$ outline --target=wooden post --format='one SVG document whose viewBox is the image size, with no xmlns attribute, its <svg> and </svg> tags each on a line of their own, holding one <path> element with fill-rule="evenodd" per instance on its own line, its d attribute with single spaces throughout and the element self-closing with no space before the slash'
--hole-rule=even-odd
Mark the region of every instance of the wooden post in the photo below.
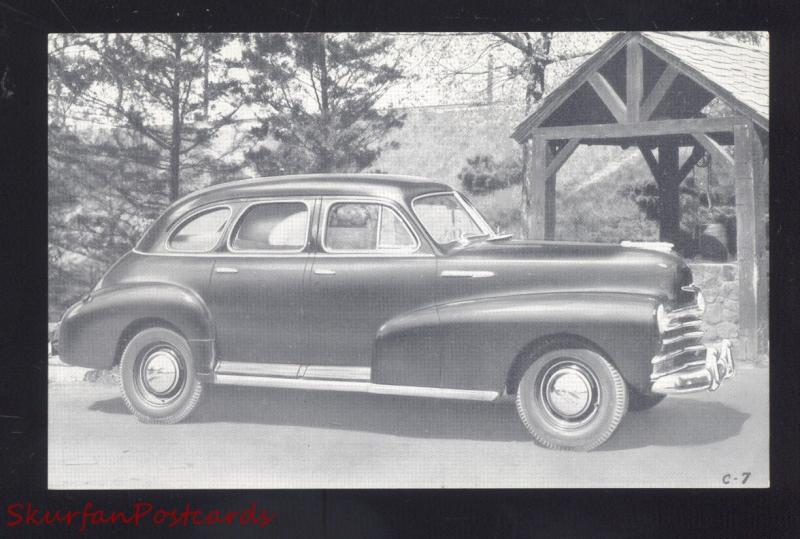
<svg viewBox="0 0 800 539">
<path fill-rule="evenodd" d="M 679 191 L 682 178 L 679 177 L 679 146 L 674 143 L 663 143 L 658 146 L 658 169 L 659 173 L 656 179 L 659 187 L 659 218 L 660 223 L 659 232 L 660 241 L 676 243 L 679 238 L 680 228 L 680 204 Z"/>
<path fill-rule="evenodd" d="M 545 236 L 545 190 L 545 181 L 547 164 L 546 159 L 546 150 L 547 142 L 542 136 L 534 135 L 531 142 L 530 161 L 528 169 L 528 176 L 525 180 L 527 184 L 529 199 L 524 217 L 527 229 L 527 238 L 541 241 Z"/>
<path fill-rule="evenodd" d="M 553 240 L 555 236 L 556 208 L 555 209 L 556 186 L 556 173 L 553 173 L 545 179 L 545 231 L 544 238 L 547 240 Z M 545 152 L 545 160 L 547 165 L 550 165 L 554 156 L 553 143 L 547 142 Z"/>
<path fill-rule="evenodd" d="M 753 152 L 754 203 L 755 220 L 754 225 L 756 257 L 755 255 L 756 317 L 757 323 L 756 348 L 757 354 L 769 354 L 769 293 L 768 289 L 769 269 L 769 259 L 767 251 L 768 225 L 768 194 L 769 182 L 768 161 L 765 157 L 765 149 L 758 132 L 753 128 L 751 133 Z"/>
<path fill-rule="evenodd" d="M 739 356 L 742 360 L 752 361 L 756 359 L 757 332 L 758 328 L 757 297 L 756 238 L 757 234 L 756 203 L 753 163 L 753 134 L 751 125 L 744 123 L 734 125 L 734 172 L 737 222 L 737 255 L 739 270 Z"/>
<path fill-rule="evenodd" d="M 626 122 L 631 123 L 640 122 L 640 108 L 643 95 L 643 60 L 642 49 L 640 45 L 636 40 L 632 40 L 626 46 Z"/>
</svg>

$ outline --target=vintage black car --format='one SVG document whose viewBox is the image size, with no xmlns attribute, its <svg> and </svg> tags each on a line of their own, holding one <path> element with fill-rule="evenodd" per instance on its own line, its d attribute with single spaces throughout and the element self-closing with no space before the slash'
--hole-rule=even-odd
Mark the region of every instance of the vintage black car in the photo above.
<svg viewBox="0 0 800 539">
<path fill-rule="evenodd" d="M 113 265 L 89 294 L 67 310 L 60 325 L 60 357 L 67 363 L 93 368 L 119 367 L 121 392 L 126 405 L 141 422 L 174 423 L 184 419 L 197 405 L 204 383 L 343 391 L 491 401 L 513 397 L 523 423 L 540 445 L 588 451 L 609 439 L 627 410 L 654 407 L 667 393 L 715 389 L 735 371 L 728 342 L 701 345 L 704 301 L 685 262 L 673 253 L 619 245 L 515 240 L 496 234 L 467 198 L 446 185 L 422 179 L 384 175 L 308 175 L 233 182 L 197 191 L 174 203 L 146 232 L 134 249 Z"/>
</svg>

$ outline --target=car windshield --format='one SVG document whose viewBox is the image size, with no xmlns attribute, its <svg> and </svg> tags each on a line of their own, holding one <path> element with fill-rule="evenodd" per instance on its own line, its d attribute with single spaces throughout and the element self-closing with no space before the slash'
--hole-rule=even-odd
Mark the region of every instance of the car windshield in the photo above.
<svg viewBox="0 0 800 539">
<path fill-rule="evenodd" d="M 474 207 L 461 195 L 455 192 L 421 196 L 415 199 L 412 205 L 415 213 L 427 231 L 438 244 L 444 245 L 476 238 L 491 237 L 494 233 L 486 221 Z"/>
</svg>

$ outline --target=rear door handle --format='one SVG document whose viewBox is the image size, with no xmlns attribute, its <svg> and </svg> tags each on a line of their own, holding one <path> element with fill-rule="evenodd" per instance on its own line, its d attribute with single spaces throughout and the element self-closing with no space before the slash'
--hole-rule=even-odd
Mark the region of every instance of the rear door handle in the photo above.
<svg viewBox="0 0 800 539">
<path fill-rule="evenodd" d="M 469 278 L 486 278 L 495 276 L 495 273 L 491 271 L 478 271 L 456 270 L 445 270 L 440 273 L 441 278 L 442 277 Z"/>
<path fill-rule="evenodd" d="M 319 268 L 315 268 L 313 271 L 314 274 L 319 275 L 327 275 L 329 276 L 336 275 L 336 273 L 334 270 L 328 269 Z"/>
<path fill-rule="evenodd" d="M 238 269 L 231 267 L 226 267 L 223 266 L 219 267 L 215 267 L 214 271 L 217 273 L 224 273 L 233 274 L 238 273 Z"/>
</svg>

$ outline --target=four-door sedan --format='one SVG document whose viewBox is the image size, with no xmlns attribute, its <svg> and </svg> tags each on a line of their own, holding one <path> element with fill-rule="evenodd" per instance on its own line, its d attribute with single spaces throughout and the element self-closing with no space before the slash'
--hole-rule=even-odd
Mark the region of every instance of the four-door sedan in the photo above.
<svg viewBox="0 0 800 539">
<path fill-rule="evenodd" d="M 61 358 L 67 363 L 93 368 L 119 367 L 123 402 L 141 422 L 173 423 L 184 419 L 198 404 L 204 383 L 344 391 L 492 401 L 505 396 L 514 397 L 521 420 L 538 443 L 553 448 L 589 450 L 609 439 L 627 410 L 654 407 L 667 393 L 715 389 L 735 371 L 728 342 L 701 345 L 704 301 L 685 262 L 673 253 L 618 245 L 513 240 L 496 234 L 466 198 L 448 186 L 422 179 L 384 175 L 312 175 L 240 181 L 200 190 L 177 201 L 146 232 L 134 249 L 112 266 L 93 290 L 65 312 L 60 327 Z"/>
</svg>

